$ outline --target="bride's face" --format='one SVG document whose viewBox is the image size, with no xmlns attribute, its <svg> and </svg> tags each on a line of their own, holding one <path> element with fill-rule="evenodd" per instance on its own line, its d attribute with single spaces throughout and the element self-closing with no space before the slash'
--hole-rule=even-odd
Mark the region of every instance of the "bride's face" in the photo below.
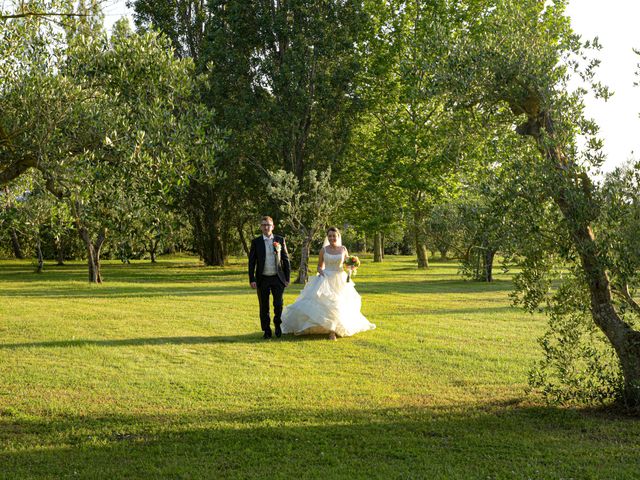
<svg viewBox="0 0 640 480">
<path fill-rule="evenodd" d="M 329 242 L 331 246 L 335 246 L 337 242 L 338 236 L 336 232 L 334 231 L 329 231 L 327 235 L 328 239 Z"/>
</svg>

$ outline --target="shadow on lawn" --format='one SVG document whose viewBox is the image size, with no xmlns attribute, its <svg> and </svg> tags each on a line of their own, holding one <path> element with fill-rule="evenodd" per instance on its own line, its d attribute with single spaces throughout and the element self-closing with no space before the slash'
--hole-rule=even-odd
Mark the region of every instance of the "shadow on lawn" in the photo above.
<svg viewBox="0 0 640 480">
<path fill-rule="evenodd" d="M 231 272 L 227 275 L 216 278 L 217 272 L 206 272 L 189 275 L 174 276 L 170 275 L 158 276 L 154 271 L 152 276 L 137 275 L 133 276 L 113 276 L 102 285 L 78 284 L 78 278 L 71 279 L 67 273 L 42 278 L 43 282 L 55 282 L 55 286 L 39 285 L 31 289 L 24 286 L 12 286 L 12 281 L 6 279 L 7 275 L 0 275 L 0 297 L 86 298 L 101 298 L 177 296 L 193 296 L 253 294 L 247 282 L 243 282 L 242 273 Z M 512 282 L 505 280 L 497 280 L 491 283 L 485 283 L 462 280 L 422 279 L 409 278 L 404 281 L 378 281 L 374 279 L 356 280 L 356 288 L 362 294 L 402 294 L 485 293 L 509 291 L 513 288 Z M 301 285 L 292 284 L 287 291 L 289 295 L 297 295 L 301 289 Z M 24 282 L 23 277 L 16 277 L 13 281 Z"/>
<path fill-rule="evenodd" d="M 171 337 L 158 337 L 98 340 L 96 339 L 85 339 L 19 343 L 5 344 L 0 344 L 0 350 L 10 350 L 24 348 L 58 348 L 92 346 L 112 347 L 133 346 L 162 345 L 191 345 L 223 343 L 256 343 L 264 341 L 259 333 L 254 333 L 250 334 L 222 336 L 193 336 Z"/>
<path fill-rule="evenodd" d="M 9 443 L 11 447 L 0 454 L 0 478 L 85 478 L 90 479 L 139 478 L 419 478 L 439 479 L 534 478 L 632 478 L 638 467 L 638 422 L 612 415 L 551 408 L 487 405 L 483 407 L 436 409 L 407 409 L 346 410 L 326 409 L 276 410 L 258 407 L 240 414 L 227 413 L 222 408 L 199 415 L 115 416 L 61 416 L 48 419 L 21 418 L 14 412 L 0 411 L 0 445 Z"/>
<path fill-rule="evenodd" d="M 356 287 L 360 293 L 386 294 L 391 293 L 434 293 L 438 294 L 449 293 L 477 293 L 511 291 L 513 288 L 513 282 L 506 280 L 496 280 L 490 283 L 476 282 L 462 279 L 456 280 L 444 280 L 427 278 L 418 280 L 413 277 L 405 281 L 365 281 L 359 283 L 356 277 Z"/>
<path fill-rule="evenodd" d="M 143 298 L 175 296 L 180 297 L 191 297 L 221 295 L 233 295 L 246 294 L 255 295 L 248 285 L 241 284 L 222 286 L 218 285 L 206 286 L 151 286 L 138 283 L 130 283 L 125 286 L 104 284 L 100 286 L 90 285 L 83 287 L 76 285 L 70 285 L 66 287 L 43 287 L 29 291 L 24 288 L 6 289 L 0 290 L 0 297 L 29 297 L 54 298 Z"/>
<path fill-rule="evenodd" d="M 105 283 L 113 282 L 156 283 L 192 283 L 216 281 L 235 281 L 246 274 L 243 270 L 219 267 L 207 267 L 197 264 L 181 264 L 170 262 L 159 262 L 155 264 L 134 264 L 130 265 L 106 264 L 102 266 L 102 273 Z M 46 266 L 44 272 L 40 274 L 35 273 L 33 267 L 26 264 L 12 265 L 3 265 L 0 269 L 0 283 L 8 282 L 72 282 L 85 281 L 87 277 L 87 270 L 86 266 L 75 263 L 61 266 Z"/>
<path fill-rule="evenodd" d="M 286 335 L 278 339 L 274 337 L 270 340 L 263 340 L 261 331 L 247 334 L 235 335 L 203 336 L 157 337 L 150 337 L 119 339 L 82 339 L 18 343 L 0 344 L 0 350 L 15 350 L 25 348 L 62 348 L 92 346 L 107 347 L 114 347 L 168 345 L 196 345 L 242 343 L 286 342 L 296 342 L 326 340 L 327 335 L 306 335 L 302 336 Z"/>
</svg>

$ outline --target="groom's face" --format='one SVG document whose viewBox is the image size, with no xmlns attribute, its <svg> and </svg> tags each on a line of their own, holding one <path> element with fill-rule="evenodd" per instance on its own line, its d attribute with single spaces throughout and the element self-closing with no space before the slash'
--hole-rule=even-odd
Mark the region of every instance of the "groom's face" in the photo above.
<svg viewBox="0 0 640 480">
<path fill-rule="evenodd" d="M 260 227 L 263 234 L 268 237 L 272 234 L 274 226 L 271 222 L 264 220 L 266 221 L 262 221 Z"/>
</svg>

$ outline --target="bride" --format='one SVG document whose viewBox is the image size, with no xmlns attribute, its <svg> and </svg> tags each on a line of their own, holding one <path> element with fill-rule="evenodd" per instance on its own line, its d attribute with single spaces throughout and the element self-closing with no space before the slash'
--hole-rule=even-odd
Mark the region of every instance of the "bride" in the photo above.
<svg viewBox="0 0 640 480">
<path fill-rule="evenodd" d="M 319 253 L 318 276 L 312 278 L 304 288 L 294 303 L 286 307 L 282 315 L 282 323 L 281 327 L 283 333 L 293 333 L 297 335 L 329 333 L 329 339 L 336 340 L 336 336 L 350 336 L 359 332 L 374 329 L 376 326 L 368 321 L 360 312 L 361 304 L 361 298 L 355 289 L 353 281 L 347 282 L 347 276 L 343 269 L 343 262 L 348 253 L 346 248 L 342 246 L 340 232 L 336 227 L 328 228 L 325 244 Z"/>
</svg>

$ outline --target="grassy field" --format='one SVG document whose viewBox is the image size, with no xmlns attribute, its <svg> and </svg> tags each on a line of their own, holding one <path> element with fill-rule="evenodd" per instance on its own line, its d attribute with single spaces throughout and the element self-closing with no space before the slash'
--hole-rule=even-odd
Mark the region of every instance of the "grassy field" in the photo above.
<svg viewBox="0 0 640 480">
<path fill-rule="evenodd" d="M 257 298 L 247 283 L 244 260 L 238 258 L 227 268 L 206 268 L 189 258 L 164 259 L 156 265 L 105 263 L 103 286 L 88 285 L 84 263 L 49 268 L 37 276 L 28 262 L 0 261 L 0 479 L 245 478 L 609 479 L 640 478 L 640 422 L 611 413 L 547 407 L 525 391 L 528 369 L 540 353 L 535 341 L 544 329 L 544 318 L 529 316 L 509 306 L 510 277 L 501 275 L 489 286 L 459 279 L 454 264 L 434 263 L 428 272 L 416 271 L 412 257 L 395 257 L 376 265 L 365 257 L 356 282 L 363 299 L 363 312 L 378 329 L 332 343 L 319 336 L 262 340 L 257 315 Z M 296 285 L 285 292 L 285 304 L 291 303 L 300 289 Z"/>
</svg>

